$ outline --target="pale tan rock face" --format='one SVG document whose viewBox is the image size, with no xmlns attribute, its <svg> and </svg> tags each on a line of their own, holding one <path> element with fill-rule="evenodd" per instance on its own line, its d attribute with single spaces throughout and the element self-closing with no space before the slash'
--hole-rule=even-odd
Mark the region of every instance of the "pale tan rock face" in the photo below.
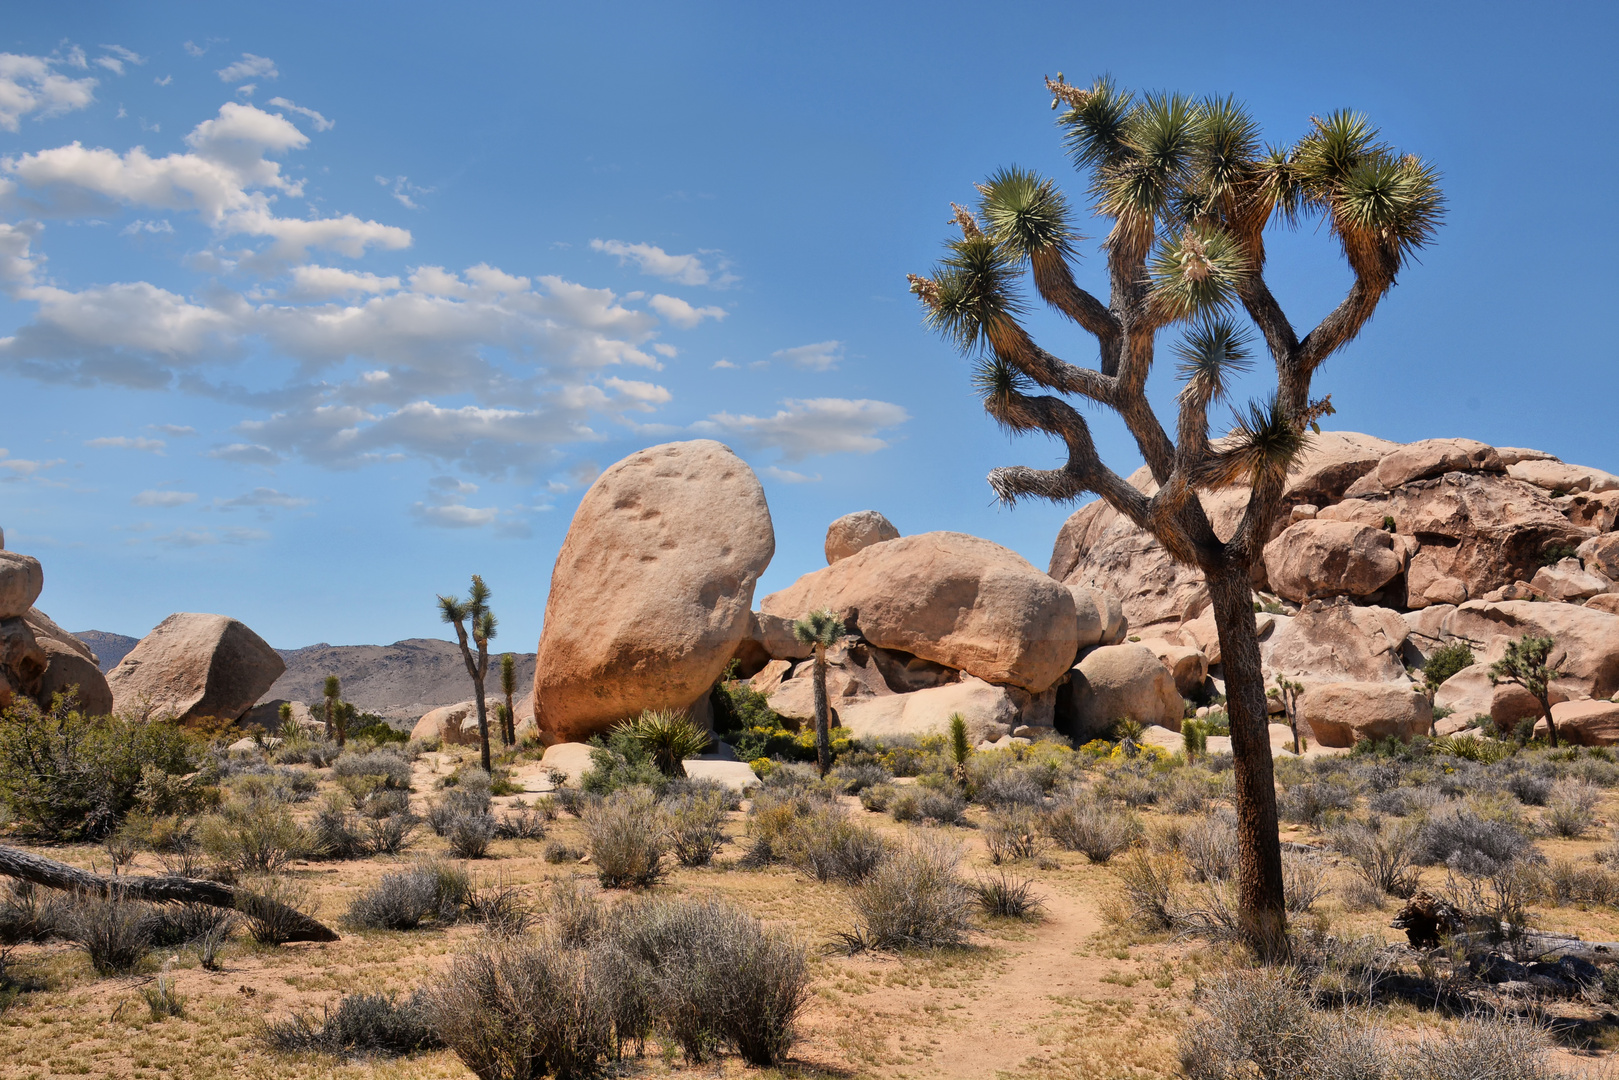
<svg viewBox="0 0 1619 1080">
<path fill-rule="evenodd" d="M 752 470 L 728 448 L 710 439 L 655 446 L 624 458 L 598 477 L 581 501 L 556 562 L 538 651 L 533 699 L 537 724 L 544 737 L 565 741 L 583 740 L 647 709 L 702 710 L 708 692 L 748 632 L 754 585 L 774 554 L 773 530 L 764 492 Z"/>
<path fill-rule="evenodd" d="M 0 619 L 23 616 L 31 609 L 43 589 L 43 570 L 37 559 L 17 552 L 0 550 Z"/>
<path fill-rule="evenodd" d="M 1009 683 L 1035 692 L 1048 688 L 1068 669 L 1078 649 L 1078 624 L 1072 593 L 1013 552 L 989 541 L 957 533 L 940 532 L 908 536 L 878 544 L 803 577 L 788 588 L 761 600 L 760 614 L 796 619 L 823 607 L 839 613 L 848 629 L 880 648 L 900 650 L 994 683 Z"/>
<path fill-rule="evenodd" d="M 1612 532 L 1619 523 L 1619 490 L 1610 490 L 1595 494 L 1578 493 L 1552 498 L 1552 505 L 1576 527 L 1602 533 Z"/>
<path fill-rule="evenodd" d="M 1619 616 L 1589 607 L 1570 604 L 1517 600 L 1500 602 L 1470 601 L 1458 607 L 1445 624 L 1445 634 L 1469 641 L 1480 663 L 1493 663 L 1503 657 L 1508 643 L 1526 635 L 1549 636 L 1558 643 L 1552 657 L 1565 676 L 1554 684 L 1570 697 L 1610 698 L 1619 688 Z"/>
<path fill-rule="evenodd" d="M 1091 649 L 1072 670 L 1069 682 L 1059 689 L 1056 707 L 1056 725 L 1079 743 L 1104 734 L 1116 721 L 1126 718 L 1179 731 L 1184 705 L 1171 673 L 1151 650 L 1136 642 Z"/>
<path fill-rule="evenodd" d="M 1608 593 L 1594 597 L 1587 601 L 1585 606 L 1593 610 L 1619 615 L 1619 593 Z"/>
<path fill-rule="evenodd" d="M 1379 591 L 1402 570 L 1401 559 L 1395 551 L 1392 535 L 1384 530 L 1346 521 L 1300 520 L 1287 528 L 1264 547 L 1264 560 L 1271 587 L 1280 596 L 1298 603 L 1338 595 L 1367 596 Z"/>
<path fill-rule="evenodd" d="M 30 608 L 23 617 L 37 638 L 52 638 L 93 663 L 97 663 L 97 657 L 85 642 L 64 630 L 50 618 L 36 608 Z"/>
<path fill-rule="evenodd" d="M 10 704 L 19 696 L 35 697 L 49 659 L 28 625 L 22 617 L 0 618 L 0 709 Z"/>
<path fill-rule="evenodd" d="M 1462 582 L 1471 598 L 1519 580 L 1528 580 L 1540 564 L 1548 544 L 1578 545 L 1586 536 L 1554 507 L 1539 488 L 1501 475 L 1462 474 L 1414 482 L 1389 494 L 1388 513 L 1396 519 L 1398 533 L 1415 537 L 1421 546 L 1411 560 L 1410 577 L 1414 583 L 1424 577 L 1427 584 L 1443 576 Z"/>
<path fill-rule="evenodd" d="M 875 738 L 948 732 L 950 715 L 960 713 L 966 721 L 969 741 L 974 745 L 986 739 L 994 740 L 1009 733 L 1020 717 L 1014 693 L 1007 687 L 990 684 L 969 675 L 955 683 L 906 694 L 861 699 L 840 708 L 838 714 L 840 725 L 856 738 Z"/>
<path fill-rule="evenodd" d="M 1312 687 L 1301 695 L 1298 708 L 1300 721 L 1321 745 L 1334 748 L 1349 747 L 1365 739 L 1380 739 L 1393 736 L 1403 741 L 1428 732 L 1432 722 L 1432 709 L 1426 695 L 1417 692 L 1409 682 L 1337 682 Z"/>
<path fill-rule="evenodd" d="M 471 700 L 430 710 L 417 723 L 411 733 L 413 739 L 425 741 L 438 740 L 443 744 L 460 745 L 473 745 L 479 743 L 474 704 Z M 472 722 L 469 726 L 466 721 L 470 718 Z M 470 737 L 466 730 L 470 726 Z"/>
<path fill-rule="evenodd" d="M 1583 600 L 1612 590 L 1614 583 L 1607 576 L 1586 571 L 1578 558 L 1564 558 L 1554 565 L 1539 568 L 1529 583 L 1543 594 L 1562 601 Z"/>
<path fill-rule="evenodd" d="M 1274 674 L 1336 682 L 1377 682 L 1404 678 L 1402 647 L 1410 633 L 1408 624 L 1398 613 L 1386 608 L 1354 605 L 1342 600 L 1335 602 L 1311 602 L 1275 634 L 1265 659 L 1267 679 Z"/>
<path fill-rule="evenodd" d="M 215 614 L 179 613 L 170 616 L 150 632 L 107 676 L 116 711 L 175 717 L 183 721 L 212 717 L 237 720 L 266 693 L 286 668 L 282 659 L 263 639 L 238 620 Z"/>
<path fill-rule="evenodd" d="M 1498 729 L 1507 732 L 1514 731 L 1523 720 L 1543 717 L 1543 713 L 1539 702 L 1530 692 L 1514 683 L 1499 683 L 1493 687 L 1489 714 Z M 1555 705 L 1568 700 L 1568 695 L 1556 686 L 1549 688 L 1548 698 Z"/>
<path fill-rule="evenodd" d="M 1518 462 L 1507 466 L 1508 475 L 1549 491 L 1599 493 L 1619 489 L 1619 477 L 1599 469 L 1567 464 L 1557 461 L 1536 460 Z"/>
<path fill-rule="evenodd" d="M 1200 696 L 1208 672 L 1209 661 L 1200 649 L 1170 642 L 1160 638 L 1143 638 L 1140 644 L 1148 648 L 1171 673 L 1179 695 L 1188 698 Z"/>
<path fill-rule="evenodd" d="M 874 510 L 865 510 L 845 515 L 833 521 L 829 527 L 825 541 L 825 556 L 829 565 L 848 557 L 874 544 L 898 538 L 900 533 L 885 516 Z"/>
<path fill-rule="evenodd" d="M 1433 703 L 1436 708 L 1449 708 L 1451 712 L 1447 719 L 1439 722 L 1441 734 L 1451 733 L 1445 730 L 1447 724 L 1457 731 L 1478 716 L 1490 716 L 1497 687 L 1490 682 L 1488 664 L 1476 663 L 1448 678 L 1436 691 Z"/>
<path fill-rule="evenodd" d="M 1408 483 L 1453 472 L 1502 472 L 1505 468 L 1494 448 L 1475 440 L 1455 438 L 1440 438 L 1423 440 L 1403 445 L 1382 459 L 1377 467 L 1377 478 L 1384 487 L 1391 490 Z"/>
<path fill-rule="evenodd" d="M 48 707 L 55 695 L 73 690 L 80 711 L 89 716 L 104 716 L 113 712 L 113 697 L 106 678 L 93 660 L 85 657 L 77 650 L 54 638 L 36 635 L 38 643 L 46 655 L 47 661 L 36 697 L 42 705 Z"/>
<path fill-rule="evenodd" d="M 1594 700 L 1577 700 L 1552 705 L 1552 716 L 1557 725 L 1560 740 L 1587 746 L 1607 746 L 1619 743 L 1619 703 Z M 1536 735 L 1546 735 L 1547 727 L 1543 718 L 1536 724 Z"/>
<path fill-rule="evenodd" d="M 1072 584 L 1068 586 L 1074 597 L 1078 625 L 1079 644 L 1081 648 L 1102 644 L 1116 644 L 1124 639 L 1128 631 L 1128 621 L 1124 615 L 1122 603 L 1115 597 L 1098 589 Z"/>
<path fill-rule="evenodd" d="M 1608 533 L 1591 537 L 1580 544 L 1576 556 L 1581 560 L 1585 570 L 1601 574 L 1610 579 L 1619 581 L 1619 533 Z"/>
</svg>

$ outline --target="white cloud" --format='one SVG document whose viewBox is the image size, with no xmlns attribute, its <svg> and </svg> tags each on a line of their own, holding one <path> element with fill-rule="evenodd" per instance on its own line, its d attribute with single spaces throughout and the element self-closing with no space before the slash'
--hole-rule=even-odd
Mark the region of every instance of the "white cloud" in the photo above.
<svg viewBox="0 0 1619 1080">
<path fill-rule="evenodd" d="M 136 219 L 120 231 L 120 235 L 136 235 L 143 232 L 154 234 L 172 234 L 174 231 L 171 224 L 167 219 L 152 221 Z"/>
<path fill-rule="evenodd" d="M 216 545 L 220 543 L 245 544 L 269 540 L 270 534 L 262 530 L 234 527 L 216 531 L 211 529 L 179 529 L 152 537 L 152 542 L 183 549 Z"/>
<path fill-rule="evenodd" d="M 727 287 L 740 279 L 724 271 L 725 265 L 722 261 L 716 269 L 710 269 L 701 258 L 702 253 L 680 255 L 670 254 L 660 247 L 644 243 L 632 244 L 617 240 L 592 239 L 590 245 L 593 250 L 618 257 L 621 265 L 627 260 L 635 262 L 644 274 L 664 278 L 679 284 L 691 286 L 709 285 L 720 288 Z"/>
<path fill-rule="evenodd" d="M 317 132 L 324 132 L 335 127 L 335 121 L 328 119 L 319 112 L 310 108 L 299 106 L 285 97 L 278 96 L 268 100 L 267 104 L 274 107 L 278 107 L 304 116 L 309 119 Z"/>
<path fill-rule="evenodd" d="M 369 273 L 347 271 L 338 268 L 314 265 L 299 265 L 291 269 L 292 284 L 285 294 L 289 299 L 308 300 L 321 300 L 365 294 L 374 294 L 394 291 L 400 289 L 400 279 L 394 276 L 382 277 Z"/>
<path fill-rule="evenodd" d="M 46 470 L 65 464 L 64 459 L 40 461 L 9 457 L 8 451 L 0 447 L 0 471 L 9 472 L 13 479 L 31 477 Z"/>
<path fill-rule="evenodd" d="M 667 321 L 682 329 L 694 329 L 704 318 L 711 318 L 717 321 L 723 320 L 727 313 L 721 308 L 713 306 L 698 308 L 681 299 L 657 293 L 648 302 L 649 306 Z"/>
<path fill-rule="evenodd" d="M 760 471 L 766 476 L 781 482 L 793 484 L 821 482 L 822 478 L 819 473 L 812 476 L 790 470 L 783 469 L 775 466 L 766 466 Z"/>
<path fill-rule="evenodd" d="M 672 359 L 679 355 L 679 349 L 675 346 L 665 343 L 658 343 L 651 346 L 652 351 L 663 357 Z"/>
<path fill-rule="evenodd" d="M 172 75 L 166 75 L 162 77 L 154 77 L 153 84 L 160 86 L 169 86 L 172 82 Z"/>
<path fill-rule="evenodd" d="M 216 505 L 222 508 L 282 508 L 286 509 L 302 507 L 310 504 L 312 500 L 290 495 L 268 487 L 258 487 L 250 492 L 227 500 L 216 500 Z"/>
<path fill-rule="evenodd" d="M 715 362 L 711 365 L 711 369 L 722 370 L 734 370 L 738 368 L 736 364 L 727 359 L 722 359 Z"/>
<path fill-rule="evenodd" d="M 907 422 L 909 413 L 897 404 L 867 399 L 818 398 L 782 401 L 783 408 L 770 417 L 717 413 L 693 426 L 696 430 L 722 432 L 759 449 L 779 449 L 786 461 L 797 461 L 809 456 L 843 452 L 870 453 L 890 445 L 877 433 Z"/>
<path fill-rule="evenodd" d="M 229 83 L 241 81 L 252 78 L 277 78 L 279 73 L 272 59 L 244 52 L 239 60 L 216 72 L 221 81 Z"/>
<path fill-rule="evenodd" d="M 494 523 L 500 515 L 497 507 L 476 508 L 458 504 L 435 505 L 421 502 L 412 505 L 412 514 L 426 524 L 448 528 L 478 528 Z"/>
<path fill-rule="evenodd" d="M 196 493 L 158 490 L 145 490 L 136 495 L 131 501 L 135 506 L 171 508 L 193 503 L 198 497 Z"/>
<path fill-rule="evenodd" d="M 194 427 L 184 425 L 164 424 L 154 424 L 147 427 L 166 433 L 172 437 L 181 437 L 194 436 L 198 433 Z"/>
<path fill-rule="evenodd" d="M 407 208 L 412 209 L 421 209 L 420 205 L 411 197 L 434 193 L 436 189 L 412 184 L 406 176 L 398 176 L 392 179 L 377 174 L 374 178 L 379 185 L 392 188 L 391 193 L 394 199 Z"/>
<path fill-rule="evenodd" d="M 243 443 L 236 443 L 216 447 L 205 454 L 210 458 L 248 464 L 272 465 L 281 462 L 281 456 L 267 446 Z"/>
<path fill-rule="evenodd" d="M 132 50 L 117 44 L 104 44 L 99 47 L 125 62 L 138 66 L 144 65 L 149 60 Z"/>
<path fill-rule="evenodd" d="M 635 403 L 629 407 L 648 412 L 653 411 L 655 406 L 668 403 L 672 397 L 670 391 L 663 387 L 649 382 L 625 380 L 615 377 L 609 377 L 602 384 L 619 393 L 630 402 Z"/>
<path fill-rule="evenodd" d="M 165 440 L 137 437 L 115 436 L 117 437 L 100 437 L 86 441 L 85 445 L 94 448 L 113 448 L 130 449 L 161 454 L 166 445 Z"/>
<path fill-rule="evenodd" d="M 843 356 L 844 342 L 837 340 L 831 340 L 823 342 L 779 350 L 772 353 L 773 358 L 789 362 L 798 367 L 818 371 L 825 371 L 834 369 Z"/>
<path fill-rule="evenodd" d="M 86 107 L 92 103 L 98 80 L 92 77 L 74 79 L 53 71 L 56 59 L 0 52 L 0 129 L 12 132 L 20 131 L 20 117 L 35 113 L 41 118 L 50 117 Z M 82 50 L 79 50 L 76 64 L 71 54 L 67 62 L 73 66 L 84 67 Z"/>
<path fill-rule="evenodd" d="M 37 265 L 44 257 L 32 254 L 31 245 L 43 229 L 36 223 L 26 222 L 14 225 L 0 222 L 0 289 L 15 296 L 19 290 L 32 286 Z"/>
</svg>

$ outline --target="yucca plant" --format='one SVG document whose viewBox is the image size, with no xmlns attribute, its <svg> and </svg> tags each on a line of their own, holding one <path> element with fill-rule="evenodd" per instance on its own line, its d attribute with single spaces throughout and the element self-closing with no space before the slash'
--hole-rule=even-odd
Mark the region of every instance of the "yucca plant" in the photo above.
<svg viewBox="0 0 1619 1080">
<path fill-rule="evenodd" d="M 1549 698 L 1551 681 L 1563 675 L 1549 656 L 1555 647 L 1555 640 L 1550 637 L 1528 635 L 1509 643 L 1502 659 L 1492 664 L 1489 673 L 1491 684 L 1515 683 L 1530 693 L 1540 705 L 1543 717 L 1548 725 L 1550 745 L 1554 748 L 1559 744 L 1558 733 Z"/>
<path fill-rule="evenodd" d="M 437 599 L 442 621 L 455 627 L 459 646 L 468 675 L 472 679 L 480 740 L 481 766 L 485 773 L 490 773 L 492 768 L 485 686 L 489 665 L 488 643 L 496 636 L 497 620 L 487 604 L 492 594 L 480 575 L 473 574 L 468 599 L 439 595 Z"/>
<path fill-rule="evenodd" d="M 644 747 L 660 772 L 666 777 L 683 777 L 687 775 L 683 763 L 685 759 L 702 753 L 710 743 L 708 733 L 685 713 L 677 710 L 645 710 L 638 717 L 617 724 L 614 731 L 624 733 Z"/>
<path fill-rule="evenodd" d="M 513 700 L 516 689 L 516 656 L 508 651 L 501 657 L 500 677 L 501 687 L 504 698 L 504 712 L 502 716 L 502 728 L 503 742 L 507 747 L 516 743 Z"/>
<path fill-rule="evenodd" d="M 978 361 L 974 382 L 990 417 L 1010 431 L 1053 435 L 1067 447 L 1067 462 L 1055 469 L 999 468 L 989 474 L 990 487 L 1006 505 L 1028 497 L 1067 502 L 1092 493 L 1159 540 L 1171 556 L 1204 572 L 1224 653 L 1241 842 L 1240 901 L 1246 936 L 1262 952 L 1286 947 L 1284 893 L 1262 670 L 1252 611 L 1251 572 L 1279 512 L 1287 476 L 1332 406 L 1310 395 L 1315 370 L 1357 335 L 1416 252 L 1432 241 L 1445 205 L 1434 166 L 1389 146 L 1362 114 L 1344 111 L 1313 119 L 1305 136 L 1291 146 L 1265 146 L 1257 124 L 1233 98 L 1132 94 L 1105 78 L 1083 88 L 1058 77 L 1046 82 L 1068 152 L 1087 181 L 1092 211 L 1111 226 L 1102 244 L 1111 294 L 1101 299 L 1077 285 L 1074 274 L 1081 243 L 1076 212 L 1054 180 L 1020 168 L 1001 168 L 980 185 L 975 207 L 953 207 L 959 233 L 932 274 L 910 278 L 931 327 Z M 1300 337 L 1265 281 L 1267 230 L 1311 217 L 1323 221 L 1355 277 L 1345 297 L 1319 324 Z M 1131 485 L 1100 461 L 1088 422 L 1069 397 L 1115 411 L 1133 436 L 1156 485 L 1150 494 Z M 1100 360 L 1094 368 L 1071 364 L 1038 346 L 1024 324 L 1028 284 L 1040 300 L 1096 339 Z M 1175 423 L 1161 423 L 1146 392 L 1158 338 L 1178 328 L 1181 389 Z M 1251 335 L 1275 365 L 1275 388 L 1238 407 L 1226 439 L 1210 440 L 1210 409 L 1229 402 L 1252 363 Z M 1240 524 L 1229 538 L 1217 536 L 1197 493 L 1232 484 L 1252 489 Z"/>
<path fill-rule="evenodd" d="M 817 761 L 820 775 L 824 777 L 830 771 L 832 764 L 829 730 L 829 707 L 826 690 L 826 650 L 837 642 L 844 632 L 843 624 L 836 614 L 829 610 L 818 610 L 795 622 L 793 628 L 795 637 L 801 644 L 810 645 L 814 650 L 813 683 Z"/>
</svg>

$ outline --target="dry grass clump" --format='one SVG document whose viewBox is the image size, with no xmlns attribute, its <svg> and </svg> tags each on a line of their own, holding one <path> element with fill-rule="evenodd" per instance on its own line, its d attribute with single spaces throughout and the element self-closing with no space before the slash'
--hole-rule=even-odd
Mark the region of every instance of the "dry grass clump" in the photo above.
<svg viewBox="0 0 1619 1080">
<path fill-rule="evenodd" d="M 264 875 L 239 887 L 236 898 L 237 910 L 249 920 L 249 933 L 259 944 L 284 945 L 304 924 L 297 919 L 298 912 L 307 912 L 311 899 L 311 888 L 304 882 L 285 875 L 272 873 Z"/>
<path fill-rule="evenodd" d="M 1074 788 L 1045 813 L 1044 820 L 1045 831 L 1063 848 L 1084 853 L 1092 863 L 1105 864 L 1116 854 L 1135 843 L 1141 836 L 1142 828 L 1139 820 L 1132 815 L 1115 809 L 1091 798 L 1082 789 Z"/>
<path fill-rule="evenodd" d="M 1349 822 L 1328 834 L 1331 845 L 1351 860 L 1353 868 L 1362 880 L 1380 893 L 1408 899 L 1416 890 L 1419 879 L 1414 865 L 1418 854 L 1416 846 L 1417 830 L 1404 822 L 1391 823 L 1374 820 L 1369 823 Z"/>
<path fill-rule="evenodd" d="M 1543 821 L 1546 830 L 1553 835 L 1566 838 L 1580 838 L 1596 823 L 1596 808 L 1602 793 L 1595 785 L 1579 779 L 1564 779 L 1554 784 L 1547 800 Z"/>
<path fill-rule="evenodd" d="M 60 932 L 87 955 L 95 971 L 100 975 L 126 974 L 136 969 L 147 956 L 152 946 L 153 912 L 150 905 L 134 900 L 84 895 L 75 897 L 66 908 L 60 923 Z"/>
<path fill-rule="evenodd" d="M 664 874 L 662 860 L 669 847 L 667 825 L 655 794 L 645 787 L 631 787 L 614 792 L 598 804 L 584 809 L 583 818 L 592 861 L 602 885 L 611 888 L 645 888 L 656 884 Z"/>
<path fill-rule="evenodd" d="M 994 876 L 983 876 L 977 879 L 972 887 L 977 896 L 980 908 L 986 915 L 1004 918 L 1029 919 L 1038 917 L 1044 905 L 1044 899 L 1034 892 L 1032 880 L 1010 877 L 1003 868 Z"/>
<path fill-rule="evenodd" d="M 853 895 L 857 923 L 853 932 L 841 936 L 851 951 L 869 948 L 883 950 L 931 949 L 963 945 L 972 927 L 970 911 L 977 901 L 972 891 L 957 876 L 961 850 L 942 837 L 924 833 L 910 836 L 906 843 L 893 849 L 885 860 Z"/>
<path fill-rule="evenodd" d="M 772 845 L 779 857 L 822 882 L 837 880 L 850 884 L 858 884 L 868 878 L 879 866 L 887 853 L 887 845 L 879 834 L 869 826 L 852 820 L 840 806 L 817 806 L 808 816 L 793 819 L 789 829 Z"/>
<path fill-rule="evenodd" d="M 694 792 L 665 800 L 664 811 L 669 840 L 677 860 L 681 865 L 691 867 L 708 865 L 727 841 L 723 828 L 726 812 L 725 799 L 717 792 Z"/>
<path fill-rule="evenodd" d="M 334 1007 L 325 1006 L 318 1018 L 310 1012 L 297 1012 L 287 1020 L 265 1024 L 261 1037 L 272 1049 L 286 1053 L 317 1052 L 343 1057 L 375 1054 L 396 1056 L 434 1048 L 443 1045 L 429 1025 L 423 1007 L 421 990 L 403 1001 L 380 993 L 345 994 Z"/>
<path fill-rule="evenodd" d="M 1039 854 L 1043 840 L 1038 812 L 1025 805 L 1009 804 L 992 813 L 984 829 L 984 839 L 992 862 L 998 865 L 1004 862 L 1033 858 Z"/>
</svg>

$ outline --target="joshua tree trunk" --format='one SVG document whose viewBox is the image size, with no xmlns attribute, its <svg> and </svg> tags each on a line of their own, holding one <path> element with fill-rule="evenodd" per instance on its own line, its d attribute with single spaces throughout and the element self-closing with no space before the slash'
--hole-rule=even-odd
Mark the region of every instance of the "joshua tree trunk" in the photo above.
<svg viewBox="0 0 1619 1080">
<path fill-rule="evenodd" d="M 238 908 L 236 888 L 219 882 L 172 876 L 164 877 L 127 876 L 111 877 L 96 874 L 10 847 L 0 846 L 0 874 L 51 888 L 108 897 L 120 897 L 161 903 L 176 902 L 196 903 L 228 909 Z M 297 926 L 287 941 L 338 941 L 339 935 L 324 925 L 295 910 Z M 270 903 L 271 907 L 279 909 L 282 905 Z"/>
<path fill-rule="evenodd" d="M 829 709 L 826 688 L 826 646 L 816 643 L 813 680 L 817 760 L 820 775 L 824 777 L 831 769 L 831 757 L 829 731 Z"/>
<path fill-rule="evenodd" d="M 1278 834 L 1273 762 L 1269 741 L 1266 691 L 1254 615 L 1249 568 L 1236 566 L 1205 573 L 1213 604 L 1224 669 L 1238 812 L 1239 880 L 1241 907 L 1250 944 L 1265 958 L 1279 958 L 1287 952 L 1285 897 Z"/>
<path fill-rule="evenodd" d="M 480 643 L 478 664 L 473 666 L 470 655 L 466 656 L 469 673 L 474 679 L 475 701 L 480 739 L 480 759 L 482 769 L 487 773 L 492 773 L 489 727 L 484 679 L 487 673 L 487 648 Z"/>
<path fill-rule="evenodd" d="M 1549 694 L 1536 696 L 1541 707 L 1543 716 L 1548 726 L 1549 740 L 1551 748 L 1557 748 L 1559 744 L 1557 728 L 1553 718 Z"/>
</svg>

